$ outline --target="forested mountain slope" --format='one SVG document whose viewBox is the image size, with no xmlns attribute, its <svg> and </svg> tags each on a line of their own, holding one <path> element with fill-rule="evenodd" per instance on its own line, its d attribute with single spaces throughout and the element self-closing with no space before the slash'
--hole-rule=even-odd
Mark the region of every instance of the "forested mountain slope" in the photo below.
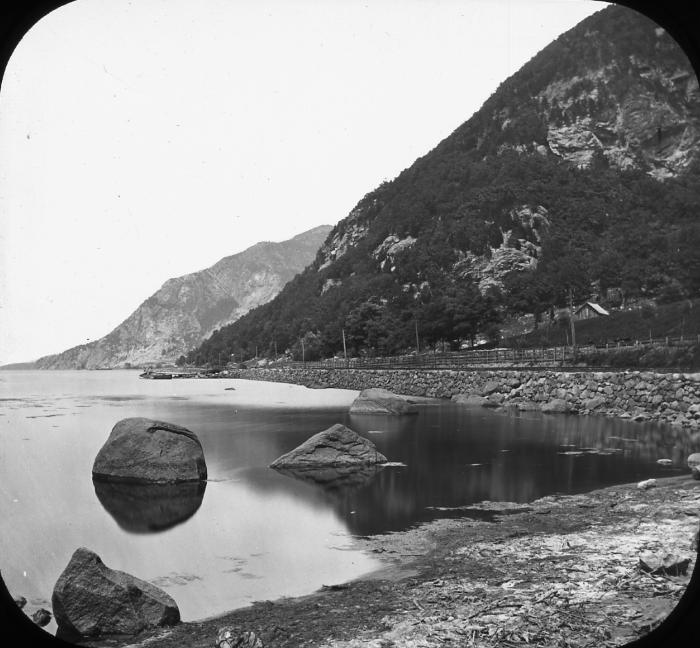
<svg viewBox="0 0 700 648">
<path fill-rule="evenodd" d="M 651 296 L 667 301 L 700 294 L 700 167 L 700 94 L 696 75 L 682 50 L 665 31 L 642 15 L 624 7 L 610 6 L 591 16 L 547 46 L 500 87 L 469 120 L 393 180 L 368 193 L 331 232 L 312 265 L 290 283 L 275 299 L 221 330 L 187 356 L 189 361 L 214 361 L 220 352 L 264 353 L 291 348 L 298 356 L 302 337 L 307 358 L 340 352 L 343 329 L 350 352 L 391 353 L 415 346 L 416 327 L 422 341 L 472 339 L 478 334 L 496 335 L 503 317 L 532 312 L 539 318 L 572 295 L 577 302 L 592 296 L 612 305 L 634 297 Z"/>
</svg>

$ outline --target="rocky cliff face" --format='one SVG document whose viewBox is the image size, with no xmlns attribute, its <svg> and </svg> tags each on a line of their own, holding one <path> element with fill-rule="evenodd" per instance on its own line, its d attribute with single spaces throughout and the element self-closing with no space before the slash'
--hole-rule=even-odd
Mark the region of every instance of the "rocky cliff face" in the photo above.
<svg viewBox="0 0 700 648">
<path fill-rule="evenodd" d="M 320 226 L 281 243 L 261 242 L 238 254 L 226 257 L 208 269 L 168 280 L 157 292 L 143 302 L 129 317 L 106 336 L 93 342 L 72 348 L 62 353 L 41 358 L 36 363 L 37 368 L 54 369 L 90 369 L 123 367 L 128 363 L 135 366 L 152 363 L 171 362 L 206 339 L 213 331 L 236 320 L 252 309 L 269 301 L 276 296 L 288 281 L 312 262 L 321 244 L 331 230 L 330 226 Z"/>
<path fill-rule="evenodd" d="M 628 8 L 614 6 L 597 13 L 554 41 L 499 87 L 476 114 L 407 171 L 416 182 L 429 166 L 460 166 L 459 158 L 475 161 L 515 154 L 525 166 L 533 156 L 562 161 L 577 169 L 590 169 L 596 165 L 623 171 L 640 171 L 660 181 L 683 175 L 698 157 L 700 149 L 700 92 L 697 77 L 687 57 L 672 37 L 650 20 Z M 455 248 L 458 260 L 453 267 L 455 278 L 475 278 L 483 293 L 493 287 L 502 288 L 502 278 L 510 272 L 536 268 L 543 234 L 550 223 L 545 206 L 524 204 L 511 207 L 509 217 L 521 235 L 515 236 L 507 224 L 497 223 L 503 241 L 490 242 L 477 252 Z M 389 183 L 368 194 L 334 230 L 321 249 L 318 271 L 323 272 L 365 240 L 370 244 L 378 219 L 392 202 L 397 202 Z M 417 239 L 406 233 L 403 221 L 396 212 L 391 219 L 396 225 L 372 253 L 381 271 L 393 268 L 397 250 L 388 243 L 415 245 Z M 482 220 L 484 230 L 495 226 L 493 217 Z M 466 181 L 455 175 L 447 179 L 455 186 Z M 432 178 L 435 184 L 445 183 L 446 174 Z M 433 216 L 427 208 L 425 218 L 429 220 Z M 444 187 L 438 187 L 443 194 L 450 191 Z M 423 240 L 415 249 L 427 244 Z"/>
</svg>

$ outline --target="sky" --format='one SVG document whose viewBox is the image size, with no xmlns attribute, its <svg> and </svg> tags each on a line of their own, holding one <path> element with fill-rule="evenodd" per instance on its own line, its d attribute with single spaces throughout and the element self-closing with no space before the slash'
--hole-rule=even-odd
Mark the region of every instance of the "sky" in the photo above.
<svg viewBox="0 0 700 648">
<path fill-rule="evenodd" d="M 607 5 L 589 0 L 378 0 L 77 0 L 46 15 L 26 33 L 10 58 L 0 89 L 0 364 L 33 360 L 105 336 L 171 277 L 198 271 L 261 240 L 281 241 L 321 224 L 335 225 L 373 188 L 398 174 L 469 118 L 503 81 L 560 34 Z"/>
</svg>

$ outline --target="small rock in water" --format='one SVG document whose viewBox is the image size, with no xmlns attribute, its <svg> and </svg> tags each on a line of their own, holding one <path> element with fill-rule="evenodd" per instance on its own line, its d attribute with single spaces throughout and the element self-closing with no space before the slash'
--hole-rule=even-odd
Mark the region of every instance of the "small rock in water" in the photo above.
<svg viewBox="0 0 700 648">
<path fill-rule="evenodd" d="M 656 479 L 651 479 L 642 481 L 637 484 L 637 488 L 641 490 L 647 490 L 651 488 L 656 487 Z"/>
<path fill-rule="evenodd" d="M 262 641 L 258 638 L 256 634 L 252 632 L 246 632 L 240 633 L 232 627 L 222 627 L 218 632 L 215 646 L 218 648 L 264 648 Z"/>
<path fill-rule="evenodd" d="M 227 387 L 223 390 L 230 391 L 235 391 L 235 388 L 233 387 Z"/>
<path fill-rule="evenodd" d="M 40 608 L 36 610 L 32 616 L 33 621 L 38 625 L 42 627 L 46 626 L 51 620 L 52 616 L 50 612 L 44 608 Z"/>
<path fill-rule="evenodd" d="M 672 465 L 672 459 L 663 458 L 662 459 L 658 459 L 656 463 L 664 466 L 668 466 Z"/>
<path fill-rule="evenodd" d="M 17 606 L 21 609 L 26 605 L 27 601 L 25 597 L 24 596 L 20 596 L 15 598 L 14 597 L 14 601 Z"/>
<path fill-rule="evenodd" d="M 700 479 L 700 453 L 693 453 L 688 457 L 687 462 L 688 467 L 691 469 L 691 472 L 694 479 Z"/>
<path fill-rule="evenodd" d="M 686 574 L 690 562 L 690 558 L 682 557 L 672 553 L 660 554 L 649 552 L 639 555 L 639 568 L 643 571 L 658 575 L 667 575 L 676 576 Z"/>
</svg>

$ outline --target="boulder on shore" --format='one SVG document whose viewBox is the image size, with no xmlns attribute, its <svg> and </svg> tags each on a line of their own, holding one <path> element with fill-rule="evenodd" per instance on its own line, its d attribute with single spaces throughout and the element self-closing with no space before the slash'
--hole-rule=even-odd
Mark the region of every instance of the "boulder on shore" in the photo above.
<svg viewBox="0 0 700 648">
<path fill-rule="evenodd" d="M 606 401 L 604 397 L 596 396 L 592 397 L 592 398 L 584 400 L 583 405 L 584 409 L 590 410 L 592 411 L 604 406 Z"/>
<path fill-rule="evenodd" d="M 700 479 L 700 453 L 694 453 L 689 455 L 687 460 L 687 464 L 691 471 L 691 473 L 694 479 Z"/>
<path fill-rule="evenodd" d="M 270 468 L 294 468 L 298 469 L 311 468 L 322 468 L 330 466 L 363 466 L 388 462 L 386 457 L 378 452 L 373 442 L 359 435 L 351 429 L 341 424 L 335 424 L 329 428 L 314 435 L 295 449 L 281 456 L 270 464 Z"/>
<path fill-rule="evenodd" d="M 474 394 L 456 394 L 451 397 L 451 401 L 464 405 L 478 407 L 497 407 L 499 404 L 485 396 Z"/>
<path fill-rule="evenodd" d="M 544 413 L 568 413 L 570 410 L 568 403 L 562 399 L 556 398 L 544 404 L 541 407 L 541 411 Z"/>
<path fill-rule="evenodd" d="M 100 480 L 148 483 L 170 483 L 206 480 L 207 470 L 201 443 L 195 434 L 186 428 L 174 424 L 143 418 L 127 418 L 118 422 L 96 457 L 93 467 L 93 478 Z"/>
<path fill-rule="evenodd" d="M 83 547 L 76 550 L 55 585 L 52 596 L 52 605 L 59 632 L 63 637 L 78 636 L 96 636 L 108 634 L 136 634 L 148 628 L 178 624 L 181 616 L 176 603 L 166 592 L 151 584 L 126 573 L 108 568 L 97 554 Z"/>
<path fill-rule="evenodd" d="M 364 389 L 353 402 L 349 410 L 350 414 L 383 414 L 396 415 L 413 414 L 417 413 L 416 407 L 406 399 L 387 390 L 379 388 Z"/>
</svg>

